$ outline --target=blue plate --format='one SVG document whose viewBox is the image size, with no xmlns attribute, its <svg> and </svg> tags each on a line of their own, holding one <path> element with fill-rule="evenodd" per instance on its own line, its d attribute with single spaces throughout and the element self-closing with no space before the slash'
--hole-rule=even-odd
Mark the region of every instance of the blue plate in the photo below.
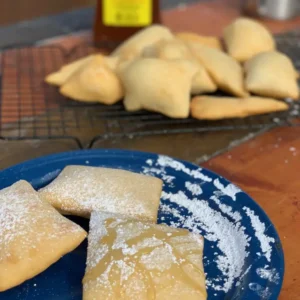
<svg viewBox="0 0 300 300">
<path fill-rule="evenodd" d="M 284 258 L 281 243 L 275 228 L 261 208 L 246 194 L 225 179 L 209 171 L 189 163 L 154 154 L 119 150 L 93 150 L 89 151 L 78 151 L 58 154 L 32 160 L 5 170 L 0 173 L 0 189 L 4 188 L 21 179 L 27 180 L 37 189 L 46 185 L 54 179 L 66 165 L 81 165 L 100 166 L 123 169 L 157 176 L 163 179 L 164 185 L 159 215 L 159 221 L 174 226 L 184 227 L 201 233 L 205 238 L 204 263 L 207 279 L 208 299 L 241 299 L 245 300 L 266 299 L 277 299 L 282 285 L 284 270 Z M 84 242 L 80 247 L 62 258 L 44 272 L 19 286 L 4 292 L 0 293 L 0 300 L 32 300 L 36 299 L 45 300 L 55 299 L 74 300 L 82 300 L 82 290 L 81 281 L 84 275 L 87 242 Z M 88 230 L 88 221 L 80 218 L 70 218 Z"/>
</svg>

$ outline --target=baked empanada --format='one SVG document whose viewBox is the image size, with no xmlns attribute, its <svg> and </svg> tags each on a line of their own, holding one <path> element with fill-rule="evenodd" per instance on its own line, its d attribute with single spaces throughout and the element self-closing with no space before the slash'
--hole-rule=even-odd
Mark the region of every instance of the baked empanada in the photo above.
<svg viewBox="0 0 300 300">
<path fill-rule="evenodd" d="M 145 48 L 161 40 L 173 39 L 174 37 L 170 30 L 167 27 L 159 25 L 154 25 L 146 28 L 140 31 L 128 39 L 124 42 L 112 52 L 111 57 L 118 57 L 122 60 L 128 60 L 139 57 L 143 50 Z"/>
<path fill-rule="evenodd" d="M 113 104 L 119 101 L 123 98 L 124 94 L 122 83 L 116 73 L 104 63 L 102 57 L 93 56 L 86 64 L 82 66 L 73 73 L 60 88 L 60 92 L 65 96 L 78 101 L 89 102 L 98 102 L 109 105 Z"/>
<path fill-rule="evenodd" d="M 225 53 L 216 49 L 213 49 L 205 46 L 193 45 L 191 49 L 194 55 L 198 58 L 200 62 L 206 69 L 209 74 L 220 90 L 239 97 L 246 97 L 248 94 L 245 89 L 244 84 L 244 79 L 243 70 L 240 64 L 236 60 Z"/>
<path fill-rule="evenodd" d="M 92 60 L 96 58 L 99 63 L 101 61 L 103 65 L 107 65 L 109 67 L 113 69 L 115 68 L 118 62 L 118 58 L 109 57 L 99 54 L 94 54 L 82 58 L 73 62 L 63 66 L 59 71 L 49 74 L 45 79 L 45 81 L 49 84 L 60 86 L 65 83 L 70 76 L 74 74 L 77 70 L 85 65 L 86 65 Z"/>
<path fill-rule="evenodd" d="M 254 20 L 246 18 L 238 18 L 224 30 L 224 41 L 228 52 L 230 56 L 234 57 L 237 61 L 243 62 L 262 52 L 270 51 L 276 49 L 275 41 L 272 35 L 267 28 L 258 22 Z"/>
<path fill-rule="evenodd" d="M 86 238 L 86 232 L 79 226 L 62 216 L 48 203 L 39 198 L 38 193 L 25 181 L 19 181 L 13 185 L 0 191 L 0 292 L 18 285 L 42 272 L 62 257 L 62 256 L 76 248 Z"/>
<path fill-rule="evenodd" d="M 262 96 L 278 98 L 291 98 L 295 100 L 299 98 L 299 89 L 295 75 L 295 69 L 290 59 L 285 55 L 275 51 L 260 53 L 245 63 L 246 80 L 246 87 L 249 92 Z"/>
<path fill-rule="evenodd" d="M 268 113 L 278 111 L 284 111 L 288 109 L 288 105 L 284 102 L 273 99 L 256 97 L 242 98 L 216 97 L 204 96 L 193 97 L 191 104 L 191 114 L 194 118 L 204 120 L 217 120 L 231 118 L 241 118 L 253 115 Z"/>
<path fill-rule="evenodd" d="M 49 202 L 53 206 L 64 214 L 69 214 L 86 217 L 89 217 L 93 210 L 101 210 L 110 212 L 123 214 L 134 217 L 156 222 L 162 187 L 162 181 L 157 178 L 118 169 L 113 169 L 97 167 L 77 166 L 67 166 L 52 183 L 40 190 L 39 194 L 42 199 Z"/>
<path fill-rule="evenodd" d="M 222 45 L 220 39 L 216 37 L 212 36 L 202 36 L 195 33 L 189 32 L 180 32 L 175 34 L 176 38 L 185 42 L 189 44 L 198 44 L 203 45 L 208 47 L 213 48 L 220 50 L 222 50 Z"/>
<path fill-rule="evenodd" d="M 145 58 L 136 60 L 127 66 L 120 74 L 125 90 L 125 95 L 124 104 L 127 111 L 134 111 L 144 109 L 161 113 L 172 118 L 184 118 L 188 117 L 189 113 L 190 96 L 192 84 L 192 80 L 197 71 L 197 67 L 186 61 L 172 61 L 150 58 Z"/>
<path fill-rule="evenodd" d="M 90 221 L 90 231 L 88 239 L 88 250 L 86 272 L 83 281 L 83 300 L 101 299 L 110 300 L 131 300 L 135 299 L 142 300 L 154 299 L 159 300 L 205 300 L 207 296 L 205 285 L 205 277 L 202 260 L 204 243 L 203 238 L 184 229 L 171 228 L 165 225 L 156 225 L 100 212 L 93 212 Z"/>
</svg>

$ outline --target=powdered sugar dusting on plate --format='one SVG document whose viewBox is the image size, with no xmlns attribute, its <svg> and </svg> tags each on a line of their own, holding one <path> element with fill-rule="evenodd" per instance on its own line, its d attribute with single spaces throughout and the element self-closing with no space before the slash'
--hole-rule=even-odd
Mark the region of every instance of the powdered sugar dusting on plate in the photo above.
<svg viewBox="0 0 300 300">
<path fill-rule="evenodd" d="M 278 285 L 280 278 L 279 274 L 276 269 L 272 268 L 273 269 L 269 269 L 266 267 L 264 268 L 257 268 L 256 271 L 257 274 L 260 278 L 265 279 Z"/>
<path fill-rule="evenodd" d="M 203 192 L 200 186 L 201 185 L 194 184 L 190 182 L 186 181 L 188 182 L 185 182 L 185 187 L 191 192 L 193 196 L 197 195 L 197 196 L 202 194 Z"/>
<path fill-rule="evenodd" d="M 260 243 L 261 249 L 265 256 L 268 261 L 272 260 L 271 259 L 272 249 L 272 244 L 275 243 L 275 239 L 266 235 L 265 230 L 266 232 L 266 227 L 264 223 L 260 221 L 259 217 L 250 209 L 247 207 L 243 207 L 243 209 L 246 213 L 249 218 L 250 218 L 251 224 L 253 228 L 255 231 L 255 235 L 259 241 Z"/>
<path fill-rule="evenodd" d="M 261 246 L 261 252 L 255 254 L 261 259 L 265 258 L 269 262 L 272 254 L 272 245 L 275 241 L 274 238 L 267 236 L 265 230 L 265 224 L 261 222 L 255 212 L 244 206 L 244 211 L 235 211 L 233 207 L 228 204 L 228 198 L 236 202 L 238 194 L 243 192 L 234 184 L 223 183 L 221 179 L 213 179 L 202 172 L 201 168 L 195 169 L 191 169 L 182 163 L 166 156 L 158 156 L 157 160 L 153 159 L 149 160 L 145 163 L 150 167 L 144 167 L 143 172 L 152 174 L 161 178 L 175 174 L 173 170 L 187 174 L 191 179 L 184 182 L 184 187 L 179 189 L 176 185 L 177 175 L 171 182 L 165 181 L 164 184 L 168 188 L 168 192 L 163 191 L 160 210 L 163 215 L 161 221 L 169 220 L 169 224 L 174 227 L 182 227 L 203 235 L 207 241 L 206 245 L 213 254 L 213 259 L 204 258 L 204 265 L 208 266 L 215 265 L 222 275 L 213 277 L 207 276 L 206 285 L 211 289 L 218 291 L 228 292 L 234 284 L 239 287 L 240 281 L 249 272 L 253 265 L 246 266 L 246 260 L 249 255 L 249 247 L 253 238 L 257 238 Z M 242 224 L 243 220 L 247 216 L 249 217 L 254 231 L 254 236 L 250 236 L 249 233 Z M 209 190 L 213 185 L 213 195 L 208 199 L 202 199 L 204 184 L 209 184 Z M 271 292 L 262 288 L 261 290 L 257 289 L 256 293 L 260 295 L 266 296 Z M 258 277 L 267 276 L 266 272 L 259 270 Z M 253 283 L 250 288 L 254 289 L 258 287 Z M 225 201 L 223 200 L 222 196 L 226 196 Z"/>
<path fill-rule="evenodd" d="M 228 196 L 233 200 L 235 201 L 236 199 L 236 194 L 242 191 L 239 188 L 232 184 L 228 184 L 226 187 L 221 183 L 219 179 L 215 179 L 213 183 L 216 188 L 221 192 L 221 194 Z"/>
<path fill-rule="evenodd" d="M 201 172 L 202 170 L 203 169 L 199 168 L 196 170 L 191 170 L 188 168 L 182 163 L 167 156 L 159 155 L 157 160 L 156 165 L 160 166 L 161 167 L 169 167 L 176 170 L 177 171 L 181 171 L 187 174 L 192 176 L 193 178 L 200 179 L 207 182 L 211 182 L 213 180 Z"/>
<path fill-rule="evenodd" d="M 169 203 L 175 203 L 181 207 L 187 209 L 190 216 L 186 217 L 183 222 L 181 221 L 175 225 L 184 227 L 195 232 L 199 232 L 199 227 L 205 231 L 204 237 L 208 240 L 216 242 L 221 254 L 217 255 L 214 262 L 222 273 L 225 279 L 222 285 L 213 279 L 210 280 L 209 284 L 214 287 L 215 290 L 222 290 L 226 292 L 231 288 L 235 280 L 242 272 L 245 260 L 248 255 L 246 248 L 248 245 L 249 238 L 245 233 L 244 228 L 238 223 L 233 223 L 217 211 L 212 209 L 209 205 L 207 201 L 195 199 L 197 198 L 190 199 L 181 191 L 176 194 L 168 193 L 163 192 L 162 199 L 171 201 Z M 232 239 L 232 243 L 228 241 Z"/>
<path fill-rule="evenodd" d="M 231 217 L 235 222 L 241 221 L 242 217 L 240 213 L 238 212 L 233 212 L 232 207 L 224 204 L 222 203 L 221 202 L 216 196 L 212 196 L 211 198 L 210 196 L 210 200 L 214 201 L 218 206 L 221 211 L 225 214 Z"/>
<path fill-rule="evenodd" d="M 265 300 L 269 299 L 269 298 L 271 295 L 270 289 L 268 287 L 266 288 L 262 287 L 260 284 L 256 283 L 250 283 L 249 285 L 249 289 L 256 293 L 260 298 L 260 299 Z"/>
</svg>

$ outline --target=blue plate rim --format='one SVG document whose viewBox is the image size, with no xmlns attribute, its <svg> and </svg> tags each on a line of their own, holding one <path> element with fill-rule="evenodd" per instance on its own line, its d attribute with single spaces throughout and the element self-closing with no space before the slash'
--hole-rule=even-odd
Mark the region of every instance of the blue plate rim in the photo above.
<svg viewBox="0 0 300 300">
<path fill-rule="evenodd" d="M 124 156 L 124 154 L 130 156 L 134 158 L 136 155 L 140 157 L 144 157 L 147 159 L 151 158 L 155 158 L 160 155 L 167 156 L 172 158 L 189 166 L 193 168 L 200 168 L 213 175 L 223 179 L 231 184 L 232 182 L 225 177 L 214 172 L 206 168 L 197 165 L 191 162 L 176 158 L 163 154 L 149 152 L 124 149 L 110 148 L 105 148 L 101 149 L 97 149 L 77 150 L 61 152 L 53 154 L 41 156 L 25 161 L 4 169 L 0 171 L 0 181 L 3 173 L 14 172 L 17 168 L 19 173 L 23 168 L 30 169 L 34 168 L 34 165 L 39 164 L 40 166 L 44 164 L 48 164 L 53 160 L 58 161 L 63 160 L 67 157 L 74 156 L 78 157 L 82 156 L 86 156 L 87 154 L 91 157 L 93 157 L 105 154 L 110 154 L 116 156 Z M 282 243 L 276 227 L 269 217 L 259 204 L 247 193 L 241 189 L 244 194 L 251 200 L 252 200 L 252 204 L 257 212 L 261 215 L 272 225 L 276 238 L 279 243 L 280 248 L 279 255 L 280 259 L 279 266 L 282 273 L 281 280 L 276 287 L 272 292 L 272 297 L 276 297 L 273 299 L 277 299 L 280 294 L 283 284 L 285 272 L 285 258 Z M 233 183 L 235 185 L 238 187 L 239 186 Z"/>
</svg>

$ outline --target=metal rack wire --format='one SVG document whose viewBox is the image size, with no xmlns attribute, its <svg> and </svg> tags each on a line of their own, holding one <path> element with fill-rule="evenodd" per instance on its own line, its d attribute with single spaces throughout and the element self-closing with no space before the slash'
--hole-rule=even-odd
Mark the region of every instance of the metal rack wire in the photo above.
<svg viewBox="0 0 300 300">
<path fill-rule="evenodd" d="M 260 128 L 279 125 L 289 125 L 292 116 L 291 111 L 295 111 L 294 107 L 290 111 L 246 118 L 220 121 L 201 121 L 190 118 L 182 120 L 176 120 L 165 117 L 159 114 L 142 111 L 133 113 L 125 111 L 121 102 L 111 106 L 75 102 L 62 96 L 56 87 L 50 86 L 43 81 L 44 77 L 66 63 L 95 51 L 92 47 L 85 45 L 80 45 L 68 52 L 57 46 L 53 46 L 15 49 L 6 51 L 1 55 L 0 100 L 0 138 L 10 140 L 35 139 L 56 139 L 63 138 L 75 140 L 80 147 L 87 145 L 92 146 L 95 140 L 128 136 L 132 137 L 136 136 L 179 133 L 204 132 L 224 130 Z"/>
</svg>

